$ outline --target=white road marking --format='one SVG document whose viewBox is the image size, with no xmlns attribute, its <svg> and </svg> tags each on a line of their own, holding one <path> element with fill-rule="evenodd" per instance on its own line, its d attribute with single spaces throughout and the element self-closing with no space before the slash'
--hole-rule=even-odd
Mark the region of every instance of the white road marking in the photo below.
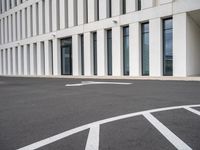
<svg viewBox="0 0 200 150">
<path fill-rule="evenodd" d="M 143 114 L 146 119 L 162 134 L 167 140 L 171 143 L 179 150 L 192 150 L 192 148 L 191 148 L 178 137 L 164 125 L 152 115 L 150 113 L 147 113 Z"/>
<path fill-rule="evenodd" d="M 66 84 L 65 86 L 71 87 L 72 86 L 77 86 L 92 85 L 98 85 L 102 84 L 103 86 L 103 84 L 112 85 L 129 85 L 133 83 L 116 82 L 101 82 L 87 81 L 82 81 L 81 83 L 75 84 Z"/>
<path fill-rule="evenodd" d="M 196 105 L 190 105 L 178 106 L 162 108 L 155 109 L 149 110 L 138 112 L 128 114 L 119 116 L 106 119 L 95 122 L 85 125 L 69 130 L 59 134 L 53 136 L 42 140 L 24 147 L 23 147 L 17 150 L 34 150 L 36 149 L 52 143 L 67 137 L 79 132 L 83 131 L 92 127 L 96 125 L 100 125 L 111 122 L 128 118 L 137 116 L 142 115 L 146 113 L 160 112 L 163 111 L 179 109 L 187 107 L 200 107 L 200 104 Z"/>
<path fill-rule="evenodd" d="M 200 111 L 194 109 L 189 107 L 184 107 L 185 109 L 191 112 L 200 116 Z"/>
<path fill-rule="evenodd" d="M 98 125 L 94 125 L 96 126 L 91 127 L 89 133 L 86 145 L 85 150 L 99 150 L 99 138 L 100 126 Z"/>
</svg>

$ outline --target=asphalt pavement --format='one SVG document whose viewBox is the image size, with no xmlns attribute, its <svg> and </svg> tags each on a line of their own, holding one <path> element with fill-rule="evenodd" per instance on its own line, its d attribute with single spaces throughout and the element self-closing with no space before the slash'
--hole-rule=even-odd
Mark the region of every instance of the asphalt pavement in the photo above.
<svg viewBox="0 0 200 150">
<path fill-rule="evenodd" d="M 118 80 L 73 79 L 51 78 L 20 78 L 0 77 L 0 150 L 11 150 L 23 148 L 32 144 L 36 146 L 44 144 L 37 149 L 48 150 L 130 150 L 134 149 L 141 150 L 170 150 L 177 149 L 176 144 L 182 142 L 191 149 L 200 150 L 200 117 L 198 114 L 200 107 L 190 107 L 198 112 L 195 113 L 178 106 L 193 105 L 200 105 L 200 82 L 194 81 L 178 81 Z M 145 110 L 153 110 L 159 108 L 166 108 L 161 111 L 150 112 L 156 119 L 162 123 L 158 126 L 153 125 L 153 123 L 158 124 L 158 122 L 150 122 L 145 116 Z M 82 130 L 85 125 L 118 116 L 123 116 L 123 119 L 117 118 L 113 121 L 109 120 L 99 124 L 93 124 L 88 128 Z M 65 132 L 78 127 L 81 127 L 81 131 L 68 136 Z M 171 132 L 174 137 L 178 137 L 173 144 L 164 134 Z M 56 139 L 55 135 L 59 135 L 62 133 L 63 137 L 54 141 L 52 139 Z M 164 128 L 163 132 L 158 130 L 163 124 L 168 130 Z M 47 144 L 41 143 L 43 139 L 47 139 Z M 143 112 L 140 114 L 135 116 L 135 112 Z M 132 114 L 132 117 L 124 116 L 127 114 Z M 91 147 L 96 145 L 97 149 Z M 51 140 L 47 138 L 53 137 Z M 175 106 L 175 109 L 170 108 Z"/>
</svg>

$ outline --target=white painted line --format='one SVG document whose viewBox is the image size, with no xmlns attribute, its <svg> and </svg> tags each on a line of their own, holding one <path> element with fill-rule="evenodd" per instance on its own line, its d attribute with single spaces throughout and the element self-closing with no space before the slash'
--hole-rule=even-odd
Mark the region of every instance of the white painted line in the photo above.
<svg viewBox="0 0 200 150">
<path fill-rule="evenodd" d="M 89 133 L 86 145 L 85 150 L 99 150 L 99 138 L 100 126 L 98 125 L 94 125 L 96 126 L 91 127 Z"/>
<path fill-rule="evenodd" d="M 87 81 L 82 81 L 81 83 L 75 84 L 66 84 L 65 86 L 69 87 L 76 86 L 93 85 L 129 85 L 133 83 L 116 82 L 101 82 Z"/>
<path fill-rule="evenodd" d="M 178 137 L 164 125 L 152 115 L 150 113 L 147 113 L 143 114 L 146 119 L 162 134 L 167 140 L 171 143 L 179 150 L 192 150 L 192 148 L 191 148 Z"/>
<path fill-rule="evenodd" d="M 189 107 L 184 107 L 185 109 L 191 112 L 200 116 L 200 111 L 194 109 Z"/>
<path fill-rule="evenodd" d="M 128 114 L 114 117 L 102 120 L 85 125 L 69 130 L 59 134 L 53 136 L 42 140 L 24 147 L 17 150 L 34 150 L 36 149 L 52 143 L 67 137 L 72 135 L 90 128 L 96 125 L 100 125 L 111 122 L 128 118 L 137 116 L 142 115 L 145 113 L 161 112 L 162 111 L 172 110 L 179 109 L 187 107 L 200 107 L 200 104 L 196 105 L 190 105 L 178 106 L 162 108 L 155 109 L 149 110 L 138 112 Z"/>
</svg>

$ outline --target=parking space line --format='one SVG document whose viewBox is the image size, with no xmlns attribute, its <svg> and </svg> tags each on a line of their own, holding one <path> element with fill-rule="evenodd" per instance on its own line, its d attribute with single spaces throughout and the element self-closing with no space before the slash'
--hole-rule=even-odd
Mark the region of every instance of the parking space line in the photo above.
<svg viewBox="0 0 200 150">
<path fill-rule="evenodd" d="M 158 130 L 170 143 L 171 143 L 179 150 L 192 150 L 192 148 L 191 148 L 178 137 L 164 125 L 157 119 L 151 114 L 150 113 L 146 113 L 142 115 Z"/>
<path fill-rule="evenodd" d="M 98 150 L 99 148 L 99 138 L 100 126 L 98 125 L 94 125 L 96 126 L 91 127 L 89 132 L 87 141 L 86 145 L 85 150 Z"/>
<path fill-rule="evenodd" d="M 142 115 L 146 113 L 150 113 L 159 112 L 170 110 L 180 109 L 188 107 L 200 107 L 200 104 L 196 105 L 191 105 L 177 106 L 161 108 L 154 109 L 137 112 L 132 113 L 123 115 L 110 118 L 101 120 L 96 122 L 95 122 L 85 125 L 69 130 L 58 134 L 48 138 L 42 140 L 31 144 L 26 146 L 19 149 L 17 150 L 34 150 L 52 143 L 67 137 L 79 132 L 83 131 L 92 127 L 96 125 L 101 125 L 106 123 L 113 122 L 119 120 L 120 120 L 137 116 Z"/>
<path fill-rule="evenodd" d="M 184 107 L 185 109 L 191 112 L 200 116 L 200 111 L 194 109 L 189 107 Z"/>
</svg>

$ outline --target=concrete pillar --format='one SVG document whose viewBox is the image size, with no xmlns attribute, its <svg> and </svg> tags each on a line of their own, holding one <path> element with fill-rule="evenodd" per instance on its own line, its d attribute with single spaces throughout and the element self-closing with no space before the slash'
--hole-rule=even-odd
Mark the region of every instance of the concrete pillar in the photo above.
<svg viewBox="0 0 200 150">
<path fill-rule="evenodd" d="M 130 63 L 130 76 L 140 76 L 141 74 L 141 42 L 140 38 L 141 40 L 140 24 L 138 23 L 134 23 L 129 25 L 129 34 L 130 38 L 129 43 L 130 41 L 129 47 L 130 49 L 129 53 L 130 51 L 130 57 L 129 61 L 130 59 L 129 65 Z"/>
<path fill-rule="evenodd" d="M 44 15 L 43 11 L 44 13 L 43 9 L 43 5 L 44 5 L 42 0 L 38 2 L 38 6 L 39 16 L 38 21 L 39 19 L 39 34 L 43 34 L 44 32 Z"/>
<path fill-rule="evenodd" d="M 52 0 L 52 29 L 53 31 L 57 31 L 58 29 L 58 19 L 59 21 L 58 16 L 59 18 L 58 11 L 58 1 L 56 0 Z"/>
<path fill-rule="evenodd" d="M 53 75 L 61 75 L 61 51 L 60 48 L 61 50 L 60 45 L 60 40 L 56 39 L 53 39 Z"/>
<path fill-rule="evenodd" d="M 20 46 L 18 46 L 18 74 L 21 75 L 23 74 L 22 69 L 22 47 Z"/>
<path fill-rule="evenodd" d="M 84 60 L 85 76 L 89 76 L 93 75 L 93 45 L 92 34 L 89 32 L 88 32 L 84 34 Z"/>
<path fill-rule="evenodd" d="M 13 47 L 12 50 L 12 58 L 13 62 L 12 60 L 13 66 L 13 75 L 17 75 L 17 58 L 16 60 L 17 56 L 16 58 L 17 53 L 16 52 L 16 47 Z"/>
<path fill-rule="evenodd" d="M 4 30 L 5 34 L 5 40 L 4 40 L 6 44 L 8 41 L 8 34 L 9 36 L 8 31 L 8 17 L 5 17 L 5 32 Z"/>
<path fill-rule="evenodd" d="M 0 75 L 3 75 L 3 60 L 2 57 L 3 59 L 2 54 L 2 50 L 0 48 Z"/>
<path fill-rule="evenodd" d="M 141 9 L 145 9 L 150 8 L 155 6 L 155 0 L 141 0 Z"/>
<path fill-rule="evenodd" d="M 112 61 L 113 67 L 113 76 L 121 76 L 123 73 L 123 53 L 122 48 L 123 50 L 122 35 L 122 31 L 121 27 L 113 27 L 112 30 L 112 42 L 113 58 L 113 63 Z"/>
<path fill-rule="evenodd" d="M 12 0 L 11 3 L 12 9 L 15 5 L 15 0 Z"/>
<path fill-rule="evenodd" d="M 48 40 L 47 40 L 44 42 L 45 46 L 44 44 L 45 50 L 45 56 L 44 54 L 45 58 L 45 75 L 52 75 L 52 43 Z"/>
<path fill-rule="evenodd" d="M 4 75 L 7 75 L 7 59 L 6 56 L 7 58 L 6 53 L 6 49 L 3 49 L 3 69 Z"/>
<path fill-rule="evenodd" d="M 107 35 L 105 30 L 103 29 L 98 31 L 97 32 L 97 70 L 98 68 L 97 72 L 98 76 L 103 76 L 107 75 L 107 38 L 106 34 Z"/>
<path fill-rule="evenodd" d="M 122 0 L 112 0 L 112 16 L 119 16 L 122 12 Z"/>
<path fill-rule="evenodd" d="M 60 0 L 59 5 L 60 3 L 60 10 L 59 8 L 60 14 L 60 29 L 65 29 L 66 25 L 66 15 L 69 15 L 65 12 L 68 12 L 65 10 L 67 10 L 66 6 L 68 5 L 66 5 L 67 1 L 65 0 Z"/>
<path fill-rule="evenodd" d="M 20 25 L 21 27 L 20 18 L 20 11 L 18 11 L 17 14 L 17 39 L 20 40 L 21 38 L 21 28 Z"/>
<path fill-rule="evenodd" d="M 31 12 L 31 7 L 29 7 L 31 6 L 27 7 L 27 37 L 31 37 L 31 25 L 32 27 L 31 22 L 31 17 L 32 19 Z"/>
<path fill-rule="evenodd" d="M 109 10 L 109 6 L 108 2 L 110 1 L 107 0 L 99 0 L 99 9 L 100 7 L 99 17 L 100 21 L 102 19 L 104 19 L 108 17 Z"/>
<path fill-rule="evenodd" d="M 48 0 L 46 1 L 45 2 L 45 33 L 49 33 L 50 31 L 50 23 L 51 25 L 50 18 L 50 1 Z"/>
<path fill-rule="evenodd" d="M 33 32 L 33 36 L 36 36 L 37 34 L 37 22 L 36 9 L 36 4 L 35 2 L 32 6 L 32 22 Z"/>
<path fill-rule="evenodd" d="M 187 76 L 187 70 L 186 65 L 187 67 L 186 57 L 186 53 L 187 47 L 186 42 L 187 44 L 186 34 L 187 16 L 187 14 L 186 13 L 182 13 L 173 16 L 173 75 L 176 76 Z"/>
<path fill-rule="evenodd" d="M 76 1 L 74 0 L 68 0 L 68 26 L 71 27 L 75 26 L 76 24 Z"/>
<path fill-rule="evenodd" d="M 36 44 L 31 43 L 30 46 L 30 75 L 34 75 L 33 76 L 37 74 L 37 54 L 36 56 L 37 53 L 36 48 Z"/>
<path fill-rule="evenodd" d="M 158 18 L 150 20 L 150 27 L 149 38 L 150 42 L 149 57 L 150 72 L 150 76 L 162 76 L 163 68 L 163 62 L 162 44 L 162 22 L 160 18 Z"/>
<path fill-rule="evenodd" d="M 23 52 L 24 56 L 23 54 L 24 62 L 24 75 L 28 75 L 28 46 L 26 45 L 24 45 L 24 54 Z"/>
<path fill-rule="evenodd" d="M 93 22 L 97 20 L 97 8 L 96 5 L 97 7 L 96 3 L 97 5 L 97 0 L 88 0 L 88 22 Z"/>
<path fill-rule="evenodd" d="M 73 63 L 72 61 L 73 67 L 73 75 L 76 76 L 77 76 L 81 74 L 81 44 L 80 37 L 77 35 L 73 35 L 72 38 L 72 45 L 73 43 L 72 47 L 73 49 L 72 57 Z"/>
<path fill-rule="evenodd" d="M 12 73 L 12 69 L 11 65 L 12 63 L 11 50 L 9 47 L 7 50 L 7 61 L 8 71 L 8 75 L 11 75 Z"/>
<path fill-rule="evenodd" d="M 44 64 L 44 43 L 42 42 L 37 42 L 37 75 L 44 75 L 44 69 L 45 71 Z"/>
<path fill-rule="evenodd" d="M 16 41 L 16 32 L 17 34 L 16 27 L 16 22 L 17 24 L 16 19 L 16 15 L 17 14 L 13 13 L 13 18 L 12 16 L 13 22 L 12 28 L 13 34 L 13 41 Z"/>
<path fill-rule="evenodd" d="M 2 7 L 1 5 L 2 9 L 2 13 L 5 12 L 5 4 L 6 0 L 2 0 Z"/>
<path fill-rule="evenodd" d="M 4 33 L 3 35 L 4 31 L 3 24 L 3 19 L 1 19 L 1 36 L 0 34 L 1 38 L 1 40 L 0 38 L 2 45 L 4 42 Z"/>
<path fill-rule="evenodd" d="M 137 0 L 126 0 L 126 12 L 129 13 L 135 11 L 136 11 L 137 7 Z"/>
<path fill-rule="evenodd" d="M 8 11 L 10 8 L 10 0 L 6 0 L 7 6 L 6 10 Z"/>
<path fill-rule="evenodd" d="M 8 18 L 8 22 L 9 36 L 9 42 L 13 41 L 12 40 L 12 36 L 13 38 L 12 33 L 13 33 L 12 28 L 12 24 L 13 26 L 11 19 L 11 15 L 9 15 Z"/>
<path fill-rule="evenodd" d="M 17 5 L 19 5 L 20 4 L 20 0 L 17 0 Z"/>
<path fill-rule="evenodd" d="M 26 20 L 25 13 L 25 9 L 26 8 L 22 9 L 22 39 L 25 39 L 26 37 Z"/>
<path fill-rule="evenodd" d="M 78 5 L 77 3 L 78 7 L 78 25 L 81 25 L 85 23 L 86 19 L 86 10 L 85 12 L 86 6 L 85 8 L 86 4 L 86 0 L 77 0 Z"/>
</svg>

